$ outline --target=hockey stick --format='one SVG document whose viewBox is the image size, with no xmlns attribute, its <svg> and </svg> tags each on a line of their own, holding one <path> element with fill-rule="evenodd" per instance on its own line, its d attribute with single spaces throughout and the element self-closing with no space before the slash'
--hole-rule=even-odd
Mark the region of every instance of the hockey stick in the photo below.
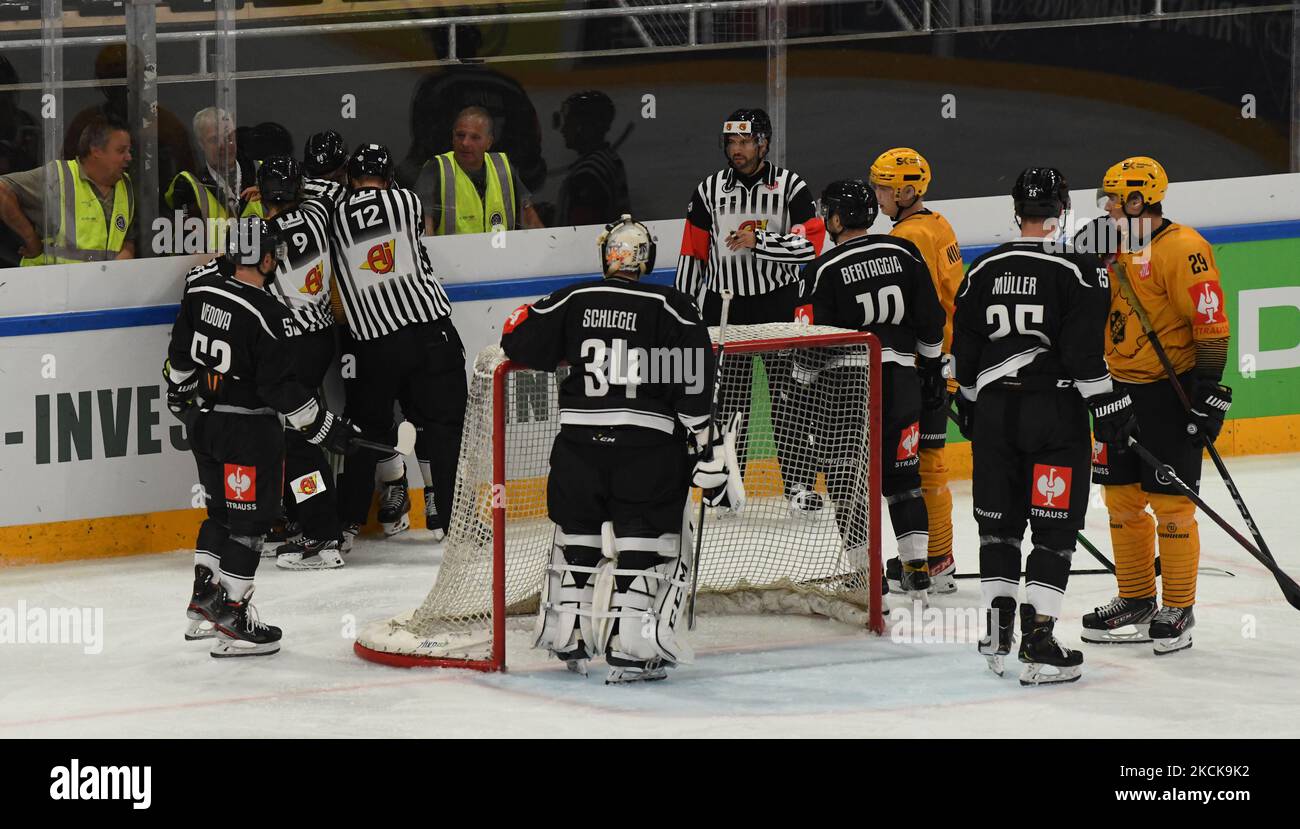
<svg viewBox="0 0 1300 829">
<path fill-rule="evenodd" d="M 729 309 L 733 294 L 731 290 L 725 290 L 720 293 L 722 303 L 720 317 L 717 351 L 715 355 L 715 380 L 711 403 L 709 427 L 709 442 L 708 446 L 712 447 L 717 435 L 717 422 L 722 382 L 721 370 L 724 356 Z M 695 536 L 695 554 L 692 562 L 687 623 L 689 631 L 695 629 L 695 617 L 697 586 L 702 554 L 702 543 L 706 504 L 705 493 L 701 490 L 700 506 Z"/>
<path fill-rule="evenodd" d="M 409 455 L 414 448 L 417 432 L 416 427 L 408 421 L 404 421 L 398 426 L 397 433 L 398 437 L 395 446 L 373 441 L 358 437 L 351 438 L 349 442 L 356 446 L 390 454 L 395 453 L 402 456 Z"/>
<path fill-rule="evenodd" d="M 1158 479 L 1166 478 L 1202 511 L 1208 516 L 1273 574 L 1287 601 L 1300 611 L 1300 586 L 1291 577 L 1281 570 L 1271 556 L 1254 547 L 1250 542 L 1215 511 L 1189 486 L 1178 477 L 1172 466 L 1163 463 L 1131 436 L 1127 444 L 1156 472 Z"/>
<path fill-rule="evenodd" d="M 1076 532 L 1076 540 L 1106 569 L 1098 570 L 1089 570 L 1071 571 L 1071 575 L 1085 575 L 1106 573 L 1115 574 L 1115 565 L 1100 552 L 1081 532 Z M 955 424 L 960 425 L 956 414 L 950 406 L 946 411 L 949 419 Z M 961 574 L 957 578 L 962 578 Z"/>
<path fill-rule="evenodd" d="M 1136 295 L 1127 274 L 1125 265 L 1116 259 L 1115 268 L 1121 291 L 1136 313 L 1140 323 L 1181 403 L 1190 416 L 1192 412 L 1192 404 L 1178 379 L 1176 371 L 1152 325 L 1146 310 Z M 1210 437 L 1192 421 L 1187 427 L 1189 432 L 1199 436 L 1253 537 L 1259 551 L 1273 561 L 1273 556 L 1262 536 L 1236 485 Z"/>
</svg>

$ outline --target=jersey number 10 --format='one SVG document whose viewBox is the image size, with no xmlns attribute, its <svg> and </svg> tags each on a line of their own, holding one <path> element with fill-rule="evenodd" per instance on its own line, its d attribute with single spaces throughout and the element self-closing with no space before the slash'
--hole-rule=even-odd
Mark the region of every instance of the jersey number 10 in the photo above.
<svg viewBox="0 0 1300 829">
<path fill-rule="evenodd" d="M 884 324 L 898 325 L 902 323 L 905 310 L 904 298 L 899 285 L 885 285 L 874 293 L 870 292 L 859 294 L 856 299 L 863 312 L 863 325 Z"/>
</svg>

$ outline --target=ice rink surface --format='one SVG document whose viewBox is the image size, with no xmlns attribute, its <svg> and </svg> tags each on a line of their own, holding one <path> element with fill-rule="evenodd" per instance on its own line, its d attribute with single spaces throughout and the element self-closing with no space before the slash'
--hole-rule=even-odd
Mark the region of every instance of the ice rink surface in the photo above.
<svg viewBox="0 0 1300 829">
<path fill-rule="evenodd" d="M 264 619 L 285 629 L 283 651 L 270 657 L 214 661 L 207 643 L 182 640 L 193 555 L 180 553 L 0 570 L 0 608 L 103 607 L 103 652 L 88 655 L 82 645 L 0 644 L 0 737 L 518 737 L 522 736 L 1085 737 L 1300 737 L 1300 613 L 1285 603 L 1271 575 L 1202 515 L 1202 565 L 1230 570 L 1236 577 L 1201 574 L 1193 649 L 1157 658 L 1148 645 L 1081 645 L 1080 616 L 1115 595 L 1112 576 L 1083 575 L 1072 578 L 1058 634 L 1067 645 L 1084 649 L 1083 679 L 1071 685 L 1021 688 L 1015 661 L 1003 679 L 988 672 L 972 641 L 934 642 L 935 621 L 913 638 L 909 619 L 890 625 L 896 637 L 878 638 L 830 621 L 789 617 L 702 617 L 694 635 L 697 663 L 674 670 L 666 682 L 606 688 L 602 663 L 585 680 L 529 652 L 525 632 L 511 634 L 508 673 L 394 669 L 362 661 L 352 653 L 354 626 L 412 608 L 424 600 L 441 556 L 422 530 L 387 541 L 362 539 L 341 571 L 300 573 L 277 570 L 268 559 L 259 571 L 256 603 Z M 1229 459 L 1229 465 L 1278 560 L 1293 576 L 1300 576 L 1300 454 Z M 977 569 L 977 538 L 970 511 L 970 481 L 954 482 L 958 571 Z M 1237 527 L 1244 526 L 1209 462 L 1202 485 L 1207 499 Z M 961 580 L 959 593 L 934 601 L 939 608 L 976 607 L 980 596 L 977 580 Z M 1106 552 L 1110 546 L 1104 510 L 1094 498 L 1085 534 Z M 945 638 L 974 637 L 953 613 Z M 1092 557 L 1079 550 L 1075 569 L 1095 567 Z"/>
</svg>

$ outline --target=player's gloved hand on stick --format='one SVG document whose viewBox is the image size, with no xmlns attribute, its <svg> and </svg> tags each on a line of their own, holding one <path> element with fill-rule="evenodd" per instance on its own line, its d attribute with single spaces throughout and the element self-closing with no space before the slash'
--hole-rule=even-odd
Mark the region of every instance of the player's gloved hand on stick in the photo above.
<svg viewBox="0 0 1300 829">
<path fill-rule="evenodd" d="M 1107 394 L 1096 395 L 1088 399 L 1093 417 L 1093 431 L 1095 440 L 1102 443 L 1127 446 L 1129 438 L 1138 434 L 1138 425 L 1131 397 L 1126 390 L 1117 390 Z"/>
<path fill-rule="evenodd" d="M 960 434 L 968 440 L 972 440 L 975 408 L 976 402 L 967 398 L 959 391 L 953 397 L 956 405 L 957 423 Z"/>
<path fill-rule="evenodd" d="M 726 425 L 715 433 L 711 443 L 707 429 L 697 434 L 697 448 L 696 465 L 692 477 L 692 485 L 701 487 L 703 500 L 708 506 L 729 508 L 740 513 L 746 498 L 735 448 L 735 444 L 741 428 L 742 414 L 736 411 Z"/>
<path fill-rule="evenodd" d="M 341 454 L 348 454 L 355 450 L 352 439 L 361 436 L 360 430 L 347 418 L 337 415 L 322 407 L 313 423 L 303 430 L 309 443 L 317 444 L 330 451 Z"/>
<path fill-rule="evenodd" d="M 943 375 L 943 362 L 941 358 L 927 358 L 917 357 L 917 368 L 921 383 L 921 396 L 923 408 L 929 412 L 946 406 L 948 397 L 947 388 L 947 382 Z"/>
<path fill-rule="evenodd" d="M 1215 441 L 1220 433 L 1226 414 L 1231 406 L 1232 389 L 1210 378 L 1199 378 L 1196 384 L 1191 400 L 1192 425 L 1207 436 L 1211 442 Z M 1194 433 L 1194 439 L 1198 439 Z"/>
</svg>

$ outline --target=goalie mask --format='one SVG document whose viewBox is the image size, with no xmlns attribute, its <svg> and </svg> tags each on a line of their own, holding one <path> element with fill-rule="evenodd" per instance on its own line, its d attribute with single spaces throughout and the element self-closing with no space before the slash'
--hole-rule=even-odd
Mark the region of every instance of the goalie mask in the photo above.
<svg viewBox="0 0 1300 829">
<path fill-rule="evenodd" d="M 603 276 L 609 277 L 622 273 L 635 272 L 638 277 L 644 276 L 655 268 L 656 244 L 648 228 L 643 224 L 634 220 L 630 214 L 623 214 L 619 221 L 607 225 L 598 240 Z"/>
</svg>

